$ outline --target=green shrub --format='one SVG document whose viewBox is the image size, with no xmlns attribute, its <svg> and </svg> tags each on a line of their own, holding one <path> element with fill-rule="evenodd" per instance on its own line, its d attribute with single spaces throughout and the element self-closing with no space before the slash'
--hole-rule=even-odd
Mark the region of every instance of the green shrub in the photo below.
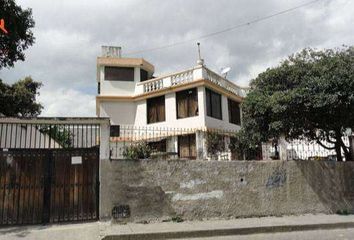
<svg viewBox="0 0 354 240">
<path fill-rule="evenodd" d="M 225 151 L 225 145 L 224 136 L 216 132 L 208 132 L 206 136 L 207 151 L 210 156 L 212 157 L 216 157 L 218 153 Z"/>
<path fill-rule="evenodd" d="M 148 144 L 144 142 L 140 142 L 140 143 L 135 144 L 125 147 L 124 151 L 123 152 L 123 157 L 126 159 L 138 160 L 139 159 L 145 159 L 149 158 L 151 153 L 151 149 Z"/>
</svg>

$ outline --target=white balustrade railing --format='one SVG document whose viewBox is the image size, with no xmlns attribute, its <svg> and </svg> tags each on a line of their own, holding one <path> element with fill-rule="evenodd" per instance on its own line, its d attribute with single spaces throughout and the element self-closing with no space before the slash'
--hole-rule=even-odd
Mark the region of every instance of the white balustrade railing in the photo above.
<svg viewBox="0 0 354 240">
<path fill-rule="evenodd" d="M 143 85 L 143 92 L 146 93 L 155 91 L 163 88 L 163 80 L 162 78 L 158 78 L 156 79 L 151 80 L 147 82 L 144 82 Z"/>
<path fill-rule="evenodd" d="M 248 89 L 244 88 L 242 88 L 238 86 L 221 76 L 214 72 L 210 70 L 205 68 L 206 72 L 206 78 L 210 81 L 217 85 L 218 85 L 227 90 L 239 96 L 244 97 L 247 95 L 248 91 Z"/>
<path fill-rule="evenodd" d="M 181 72 L 153 79 L 143 82 L 137 84 L 137 94 L 147 93 L 155 91 L 172 86 L 176 86 L 177 85 L 202 79 L 208 80 L 217 85 L 239 96 L 244 97 L 248 94 L 249 89 L 240 87 L 235 84 L 224 78 L 218 74 L 204 67 L 198 66 L 198 67 Z"/>
<path fill-rule="evenodd" d="M 193 78 L 193 68 L 192 70 L 188 70 L 171 76 L 171 84 L 172 86 L 188 82 L 195 80 Z"/>
</svg>

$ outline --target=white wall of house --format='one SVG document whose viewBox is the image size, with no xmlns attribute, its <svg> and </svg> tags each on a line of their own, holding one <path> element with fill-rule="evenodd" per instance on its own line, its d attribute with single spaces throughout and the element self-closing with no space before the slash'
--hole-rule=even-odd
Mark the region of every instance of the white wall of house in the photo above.
<svg viewBox="0 0 354 240">
<path fill-rule="evenodd" d="M 136 84 L 140 82 L 140 68 L 136 67 L 134 69 L 134 81 L 105 80 L 104 71 L 104 66 L 100 66 L 98 70 L 99 72 L 99 79 L 101 91 L 100 95 L 105 96 L 132 96 L 134 93 Z"/>
<path fill-rule="evenodd" d="M 110 102 L 108 101 L 106 102 L 101 102 L 100 107 L 100 117 L 109 117 L 111 120 L 111 124 L 116 125 L 133 125 L 135 121 L 136 111 L 137 113 L 136 103 L 134 102 L 121 101 L 117 102 L 118 101 L 114 101 Z"/>
<path fill-rule="evenodd" d="M 165 95 L 165 121 L 155 123 L 147 124 L 147 108 L 146 99 L 133 102 L 123 101 L 111 101 L 113 102 L 106 101 L 100 103 L 100 117 L 110 117 L 112 124 L 128 125 L 157 127 L 176 128 L 196 128 L 200 129 L 204 127 L 227 130 L 232 131 L 236 131 L 240 129 L 240 126 L 230 123 L 229 122 L 227 97 L 222 94 L 222 120 L 206 116 L 206 106 L 205 95 L 206 97 L 205 87 L 197 87 L 199 115 L 197 116 L 179 119 L 177 119 L 176 100 L 176 93 L 172 92 Z"/>
</svg>

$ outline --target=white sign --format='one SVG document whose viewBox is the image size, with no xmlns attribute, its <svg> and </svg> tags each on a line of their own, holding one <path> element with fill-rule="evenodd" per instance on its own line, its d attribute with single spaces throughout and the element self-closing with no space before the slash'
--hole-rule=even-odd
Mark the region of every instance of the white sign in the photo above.
<svg viewBox="0 0 354 240">
<path fill-rule="evenodd" d="M 78 164 L 82 164 L 82 157 L 80 156 L 72 156 L 71 159 L 71 164 L 74 165 Z"/>
</svg>

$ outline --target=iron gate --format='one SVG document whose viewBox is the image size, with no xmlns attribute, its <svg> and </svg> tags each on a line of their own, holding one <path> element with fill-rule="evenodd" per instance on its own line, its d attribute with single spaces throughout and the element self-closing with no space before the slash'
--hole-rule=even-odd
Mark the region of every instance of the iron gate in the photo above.
<svg viewBox="0 0 354 240">
<path fill-rule="evenodd" d="M 0 225 L 39 224 L 46 223 L 71 222 L 93 220 L 98 219 L 99 193 L 99 135 L 100 128 L 99 124 L 74 124 L 32 123 L 0 123 Z"/>
</svg>

